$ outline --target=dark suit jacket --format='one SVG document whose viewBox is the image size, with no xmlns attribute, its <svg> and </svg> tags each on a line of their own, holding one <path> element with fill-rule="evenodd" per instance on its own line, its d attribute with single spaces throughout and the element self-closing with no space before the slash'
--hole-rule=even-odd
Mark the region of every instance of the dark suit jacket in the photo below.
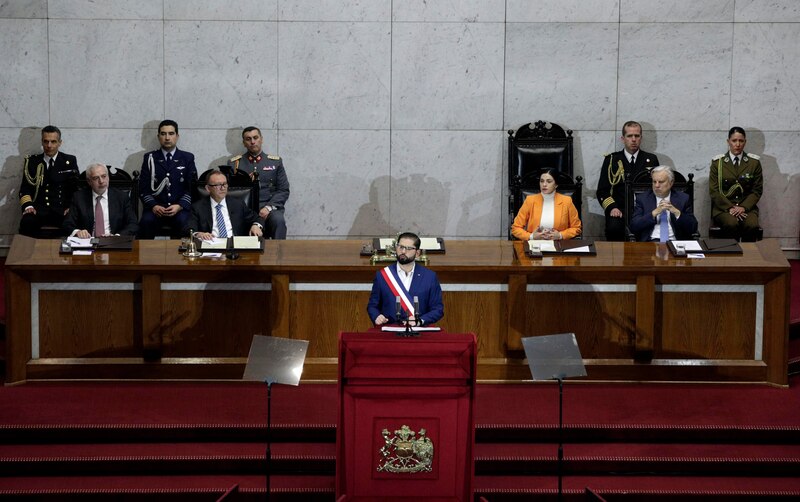
<svg viewBox="0 0 800 502">
<path fill-rule="evenodd" d="M 226 197 L 225 202 L 234 232 L 234 235 L 244 236 L 249 235 L 250 227 L 255 223 L 263 224 L 256 213 L 246 206 L 242 200 L 235 197 Z M 198 232 L 211 232 L 213 228 L 214 218 L 212 214 L 211 197 L 205 197 L 192 205 L 190 218 L 184 232 L 191 230 Z"/>
<path fill-rule="evenodd" d="M 630 223 L 630 230 L 636 235 L 637 241 L 649 241 L 656 222 L 651 213 L 656 207 L 657 200 L 654 191 L 650 190 L 636 197 L 634 211 Z M 670 203 L 682 213 L 679 219 L 670 212 L 670 221 L 677 240 L 690 240 L 699 227 L 693 212 L 692 205 L 688 195 L 682 192 L 670 190 Z"/>
<path fill-rule="evenodd" d="M 405 292 L 409 300 L 413 301 L 413 297 L 417 295 L 419 302 L 419 313 L 424 325 L 435 323 L 443 317 L 444 313 L 442 298 L 442 291 L 436 273 L 424 267 L 417 263 L 414 270 L 414 274 L 409 291 L 405 291 L 401 280 L 397 275 L 396 263 L 388 266 L 389 272 L 395 277 L 396 281 Z M 396 296 L 389 286 L 379 270 L 376 274 L 367 308 L 370 320 L 374 322 L 378 315 L 382 314 L 389 319 L 390 323 L 402 322 L 407 318 L 406 314 L 401 315 L 401 319 L 397 319 L 396 312 Z"/>
<path fill-rule="evenodd" d="M 128 195 L 124 192 L 112 187 L 108 187 L 108 205 L 110 229 L 112 234 L 127 235 L 135 235 L 138 230 L 137 216 L 134 212 Z M 94 194 L 90 187 L 86 187 L 75 194 L 68 214 L 64 221 L 62 228 L 65 235 L 69 235 L 75 230 L 86 230 L 93 233 L 95 223 L 94 216 L 94 209 L 95 205 Z"/>
</svg>

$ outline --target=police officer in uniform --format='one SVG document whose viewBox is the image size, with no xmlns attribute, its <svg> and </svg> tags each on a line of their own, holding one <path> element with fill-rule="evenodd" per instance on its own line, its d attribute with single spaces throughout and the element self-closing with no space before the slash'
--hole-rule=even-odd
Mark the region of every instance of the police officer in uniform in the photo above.
<svg viewBox="0 0 800 502">
<path fill-rule="evenodd" d="M 651 169 L 659 165 L 657 156 L 639 149 L 642 135 L 642 129 L 640 124 L 634 121 L 628 121 L 623 125 L 621 139 L 624 145 L 624 150 L 605 155 L 596 192 L 597 197 L 605 212 L 605 233 L 607 241 L 625 241 L 625 220 L 623 212 L 625 208 L 625 190 L 624 183 L 627 174 L 634 176 L 642 171 Z"/>
<path fill-rule="evenodd" d="M 260 129 L 253 125 L 244 129 L 242 133 L 243 144 L 247 150 L 246 154 L 236 156 L 230 159 L 229 168 L 233 174 L 240 170 L 249 174 L 252 179 L 258 179 L 260 187 L 259 194 L 259 217 L 265 220 L 264 235 L 275 239 L 286 239 L 287 231 L 284 215 L 285 204 L 289 197 L 290 187 L 282 161 L 279 156 L 267 155 L 262 151 L 263 139 Z"/>
<path fill-rule="evenodd" d="M 139 183 L 140 197 L 144 205 L 139 227 L 139 239 L 153 239 L 161 228 L 167 224 L 170 228 L 170 237 L 179 239 L 191 213 L 193 183 L 198 178 L 193 154 L 176 148 L 179 137 L 178 124 L 171 120 L 164 120 L 158 126 L 158 138 L 161 148 L 144 155 Z"/>
<path fill-rule="evenodd" d="M 759 223 L 757 203 L 763 192 L 763 174 L 759 156 L 744 152 L 746 133 L 742 127 L 732 127 L 728 134 L 729 153 L 714 156 L 710 165 L 709 188 L 712 206 L 712 217 L 716 225 L 720 226 L 727 237 L 754 242 L 758 236 Z"/>
<path fill-rule="evenodd" d="M 62 142 L 60 129 L 52 125 L 48 125 L 41 130 L 41 138 L 43 153 L 26 157 L 23 169 L 23 176 L 19 193 L 22 216 L 18 233 L 37 238 L 43 225 L 61 228 L 65 216 L 69 210 L 73 193 L 77 189 L 78 169 L 76 157 L 59 151 Z"/>
</svg>

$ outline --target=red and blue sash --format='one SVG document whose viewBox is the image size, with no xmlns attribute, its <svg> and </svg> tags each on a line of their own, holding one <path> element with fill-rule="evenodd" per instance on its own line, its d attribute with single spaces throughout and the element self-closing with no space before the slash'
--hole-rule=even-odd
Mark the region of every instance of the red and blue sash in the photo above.
<svg viewBox="0 0 800 502">
<path fill-rule="evenodd" d="M 402 284 L 395 275 L 393 269 L 396 269 L 396 265 L 385 266 L 381 271 L 381 275 L 394 296 L 396 297 L 400 297 L 402 306 L 407 315 L 409 316 L 413 315 L 414 311 L 413 304 L 409 298 L 408 294 Z"/>
</svg>

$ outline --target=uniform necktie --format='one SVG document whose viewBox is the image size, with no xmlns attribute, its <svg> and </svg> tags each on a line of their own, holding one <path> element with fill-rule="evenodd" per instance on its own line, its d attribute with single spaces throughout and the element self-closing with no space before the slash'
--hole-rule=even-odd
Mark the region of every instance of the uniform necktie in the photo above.
<svg viewBox="0 0 800 502">
<path fill-rule="evenodd" d="M 222 213 L 222 207 L 220 203 L 216 207 L 216 220 L 218 228 L 218 233 L 220 238 L 227 238 L 227 233 L 223 214 Z"/>
<path fill-rule="evenodd" d="M 740 157 L 736 156 L 734 158 L 734 167 L 739 167 L 739 158 Z"/>
<path fill-rule="evenodd" d="M 96 196 L 95 215 L 95 223 L 94 236 L 97 237 L 104 235 L 105 231 L 105 223 L 101 203 L 102 196 Z"/>
<path fill-rule="evenodd" d="M 172 160 L 172 155 L 171 153 L 167 153 L 166 158 L 166 160 L 169 164 Z"/>
<path fill-rule="evenodd" d="M 660 234 L 659 241 L 663 243 L 668 241 L 669 233 L 668 215 L 668 211 L 664 210 L 660 216 Z"/>
<path fill-rule="evenodd" d="M 49 168 L 51 171 L 54 167 L 54 158 L 51 157 L 50 161 L 49 162 Z"/>
<path fill-rule="evenodd" d="M 630 160 L 631 165 L 634 165 L 635 163 L 635 155 L 631 155 Z"/>
</svg>

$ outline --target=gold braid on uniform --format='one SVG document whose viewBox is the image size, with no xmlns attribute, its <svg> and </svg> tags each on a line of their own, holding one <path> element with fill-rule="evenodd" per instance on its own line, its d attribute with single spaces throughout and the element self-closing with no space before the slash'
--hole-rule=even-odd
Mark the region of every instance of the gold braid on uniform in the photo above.
<svg viewBox="0 0 800 502">
<path fill-rule="evenodd" d="M 607 176 L 613 192 L 613 187 L 623 181 L 625 175 L 623 162 L 619 159 L 618 164 L 618 169 L 615 171 L 612 170 L 613 166 L 613 154 L 609 154 L 609 162 L 607 170 Z M 609 195 L 606 199 L 602 201 L 602 206 L 604 210 L 611 204 L 615 203 L 612 195 Z"/>
<path fill-rule="evenodd" d="M 44 177 L 44 163 L 39 163 L 36 168 L 36 175 L 32 178 L 30 175 L 28 167 L 29 165 L 29 157 L 26 157 L 23 169 L 25 178 L 27 183 L 35 187 L 34 195 L 31 200 L 29 195 L 20 199 L 21 204 L 24 204 L 28 202 L 35 202 L 38 196 L 38 192 Z"/>
<path fill-rule="evenodd" d="M 729 199 L 737 190 L 744 196 L 744 189 L 737 180 L 730 188 L 727 192 L 724 192 L 722 186 L 723 173 L 722 158 L 718 159 L 718 188 L 720 193 L 725 197 Z"/>
</svg>

